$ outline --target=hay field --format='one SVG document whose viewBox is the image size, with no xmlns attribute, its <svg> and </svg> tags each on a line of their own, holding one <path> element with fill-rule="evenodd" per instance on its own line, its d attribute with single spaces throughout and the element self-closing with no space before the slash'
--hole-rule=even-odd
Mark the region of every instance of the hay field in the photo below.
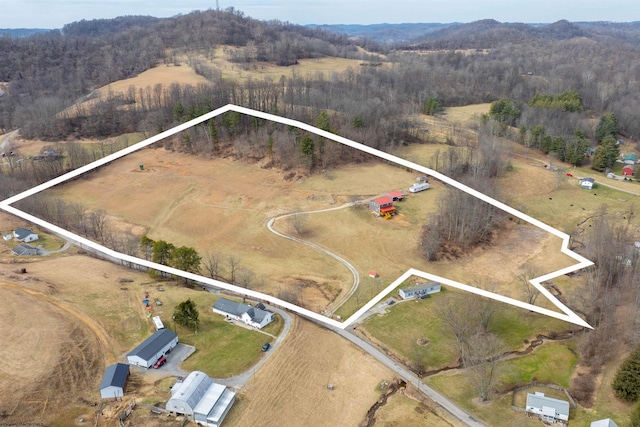
<svg viewBox="0 0 640 427">
<path fill-rule="evenodd" d="M 222 78 L 240 81 L 246 81 L 250 79 L 257 79 L 261 80 L 268 77 L 276 83 L 282 76 L 289 77 L 294 75 L 303 77 L 310 76 L 315 77 L 321 74 L 326 78 L 330 78 L 333 73 L 339 73 L 348 70 L 349 68 L 356 69 L 361 67 L 362 60 L 331 57 L 327 57 L 308 59 L 302 59 L 298 60 L 298 64 L 289 66 L 278 66 L 274 64 L 265 62 L 258 62 L 246 64 L 239 64 L 229 61 L 229 52 L 235 48 L 227 46 L 221 46 L 215 50 L 213 60 L 201 55 L 197 58 L 221 72 Z"/>
<path fill-rule="evenodd" d="M 113 82 L 98 89 L 100 94 L 105 94 L 110 91 L 116 93 L 125 93 L 132 86 L 137 90 L 140 88 L 144 89 L 148 86 L 152 88 L 158 84 L 167 87 L 174 83 L 196 86 L 199 84 L 209 84 L 210 82 L 205 78 L 195 73 L 193 69 L 185 64 L 176 65 L 168 64 L 162 64 L 145 71 L 134 77 Z"/>
<path fill-rule="evenodd" d="M 382 380 L 391 381 L 392 372 L 339 336 L 300 318 L 295 318 L 295 322 L 285 342 L 246 386 L 224 422 L 229 427 L 256 425 L 273 426 L 358 426 L 364 419 L 367 411 L 381 395 L 377 388 Z M 334 384 L 334 390 L 327 390 L 327 383 Z"/>
<path fill-rule="evenodd" d="M 80 180 L 52 190 L 51 193 L 68 201 L 79 201 L 91 209 L 106 209 L 119 229 L 139 235 L 147 233 L 150 238 L 167 240 L 179 246 L 184 245 L 195 247 L 202 255 L 213 251 L 225 257 L 232 254 L 241 258 L 243 266 L 251 268 L 260 277 L 267 278 L 263 291 L 276 294 L 282 284 L 300 281 L 315 282 L 326 291 L 309 296 L 308 307 L 320 311 L 346 287 L 351 286 L 351 276 L 346 268 L 331 258 L 303 245 L 283 239 L 269 232 L 264 225 L 268 219 L 282 213 L 331 207 L 339 200 L 346 200 L 349 195 L 365 191 L 367 196 L 408 185 L 414 177 L 401 169 L 377 163 L 364 166 L 345 175 L 339 193 L 313 188 L 318 179 L 334 182 L 322 176 L 313 178 L 309 189 L 301 182 L 284 181 L 281 172 L 227 159 L 209 160 L 159 149 L 147 149 L 133 154 Z M 138 164 L 144 164 L 144 171 L 139 171 Z"/>
</svg>

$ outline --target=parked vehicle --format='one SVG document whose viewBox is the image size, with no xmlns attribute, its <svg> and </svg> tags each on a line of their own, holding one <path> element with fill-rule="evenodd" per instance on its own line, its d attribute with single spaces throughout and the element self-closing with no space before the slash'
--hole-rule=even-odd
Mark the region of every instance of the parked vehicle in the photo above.
<svg viewBox="0 0 640 427">
<path fill-rule="evenodd" d="M 409 192 L 414 193 L 426 190 L 430 188 L 430 185 L 427 183 L 415 183 L 410 187 L 409 188 Z"/>
<path fill-rule="evenodd" d="M 272 345 L 268 342 L 266 343 L 262 346 L 262 351 L 265 352 L 269 350 L 271 346 Z"/>
<path fill-rule="evenodd" d="M 163 355 L 153 366 L 153 368 L 157 369 L 163 366 L 167 361 L 167 360 Z"/>
</svg>

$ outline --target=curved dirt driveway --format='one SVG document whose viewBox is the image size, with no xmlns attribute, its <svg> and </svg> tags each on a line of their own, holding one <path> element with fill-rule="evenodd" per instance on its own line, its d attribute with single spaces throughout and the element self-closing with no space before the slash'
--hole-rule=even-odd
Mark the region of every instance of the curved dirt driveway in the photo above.
<svg viewBox="0 0 640 427">
<path fill-rule="evenodd" d="M 354 202 L 335 207 L 310 211 L 290 213 L 271 218 L 267 223 L 267 227 L 269 231 L 279 236 L 311 247 L 335 259 L 344 265 L 351 273 L 353 277 L 353 283 L 350 289 L 343 295 L 331 303 L 329 305 L 325 311 L 325 315 L 330 316 L 345 302 L 349 299 L 358 288 L 360 281 L 360 277 L 358 272 L 354 266 L 338 255 L 316 244 L 303 239 L 288 235 L 279 231 L 274 228 L 275 221 L 297 215 L 304 215 L 332 211 L 354 206 Z"/>
</svg>

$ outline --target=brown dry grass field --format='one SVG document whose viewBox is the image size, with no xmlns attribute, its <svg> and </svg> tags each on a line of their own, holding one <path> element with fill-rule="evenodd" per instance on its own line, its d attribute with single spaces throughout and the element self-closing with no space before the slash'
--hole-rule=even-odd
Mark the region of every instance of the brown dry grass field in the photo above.
<svg viewBox="0 0 640 427">
<path fill-rule="evenodd" d="M 356 347 L 327 330 L 297 317 L 290 333 L 283 345 L 246 386 L 224 423 L 229 427 L 254 425 L 277 426 L 355 426 L 364 420 L 367 411 L 380 395 L 378 387 L 382 380 L 392 381 L 393 373 Z M 327 390 L 328 383 L 334 384 L 334 390 Z"/>
<path fill-rule="evenodd" d="M 315 75 L 322 74 L 327 79 L 334 73 L 339 73 L 347 70 L 350 68 L 357 69 L 361 67 L 362 60 L 332 57 L 328 57 L 309 59 L 300 59 L 296 65 L 288 66 L 278 66 L 270 63 L 262 62 L 250 63 L 246 68 L 240 65 L 229 61 L 229 51 L 234 49 L 233 47 L 223 46 L 216 49 L 214 59 L 208 59 L 203 55 L 199 56 L 200 60 L 204 61 L 221 72 L 223 78 L 238 81 L 245 81 L 249 79 L 262 79 L 269 77 L 276 83 L 282 76 L 289 77 L 293 75 L 300 76 Z"/>
<path fill-rule="evenodd" d="M 305 282 L 313 285 L 304 288 L 302 299 L 304 306 L 320 313 L 342 292 L 350 286 L 350 274 L 341 264 L 309 247 L 283 239 L 267 231 L 265 224 L 268 219 L 282 213 L 328 208 L 348 201 L 351 196 L 370 197 L 396 189 L 406 189 L 416 175 L 400 168 L 375 162 L 362 166 L 349 166 L 332 171 L 330 176 L 319 174 L 293 181 L 284 181 L 282 172 L 228 159 L 205 159 L 160 149 L 145 149 L 103 168 L 84 179 L 53 189 L 52 193 L 69 201 L 80 201 L 91 209 L 105 208 L 118 228 L 139 235 L 147 233 L 149 237 L 196 248 L 200 253 L 215 252 L 225 257 L 232 254 L 241 258 L 244 265 L 266 280 L 258 290 L 277 295 L 283 288 Z M 418 252 L 418 236 L 424 219 L 433 212 L 444 187 L 436 181 L 429 191 L 409 196 L 406 200 L 397 204 L 400 213 L 390 222 L 372 216 L 365 207 L 305 215 L 304 238 L 332 250 L 352 263 L 364 277 L 369 270 L 376 270 L 384 282 L 390 283 L 411 266 L 467 283 L 473 280 L 495 282 L 501 292 L 519 299 L 520 286 L 514 289 L 513 280 L 525 264 L 538 264 L 547 271 L 570 265 L 573 260 L 557 252 L 561 240 L 528 225 L 507 222 L 491 245 L 478 249 L 461 260 L 426 263 Z M 275 223 L 280 231 L 293 232 L 285 219 Z M 366 301 L 360 294 L 358 302 L 340 315 L 348 315 Z M 494 266 L 499 259 L 504 268 L 496 275 Z M 144 171 L 139 171 L 138 164 L 145 164 Z M 425 145 L 426 150 L 433 151 L 433 147 Z"/>
</svg>

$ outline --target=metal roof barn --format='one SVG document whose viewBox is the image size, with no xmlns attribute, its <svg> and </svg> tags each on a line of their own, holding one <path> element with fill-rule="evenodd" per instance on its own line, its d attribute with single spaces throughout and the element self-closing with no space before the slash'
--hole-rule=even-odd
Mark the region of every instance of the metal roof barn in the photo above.
<svg viewBox="0 0 640 427">
<path fill-rule="evenodd" d="M 107 367 L 105 370 L 102 381 L 99 388 L 101 396 L 104 399 L 116 398 L 124 396 L 124 388 L 130 372 L 128 364 L 117 363 Z"/>
<path fill-rule="evenodd" d="M 168 329 L 162 329 L 157 331 L 140 344 L 129 353 L 127 355 L 127 360 L 130 364 L 149 368 L 178 344 L 178 337 L 176 333 Z"/>
</svg>

